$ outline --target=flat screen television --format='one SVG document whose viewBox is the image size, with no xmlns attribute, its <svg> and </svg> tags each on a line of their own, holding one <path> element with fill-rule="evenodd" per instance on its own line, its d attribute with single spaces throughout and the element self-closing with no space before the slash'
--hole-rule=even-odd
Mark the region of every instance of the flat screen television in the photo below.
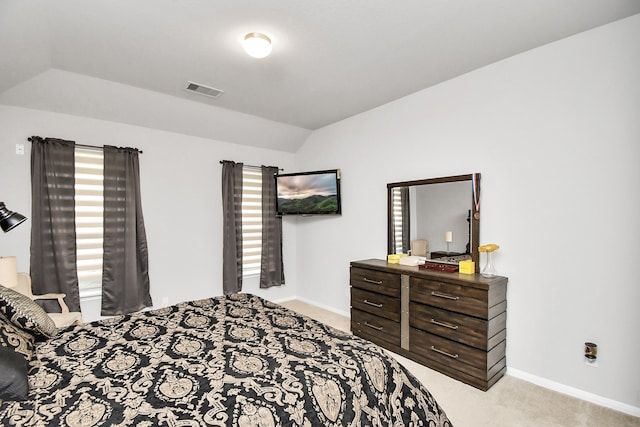
<svg viewBox="0 0 640 427">
<path fill-rule="evenodd" d="M 284 174 L 275 175 L 276 182 L 277 198 L 276 207 L 279 215 L 320 215 L 341 214 L 340 175 L 340 169 Z"/>
</svg>

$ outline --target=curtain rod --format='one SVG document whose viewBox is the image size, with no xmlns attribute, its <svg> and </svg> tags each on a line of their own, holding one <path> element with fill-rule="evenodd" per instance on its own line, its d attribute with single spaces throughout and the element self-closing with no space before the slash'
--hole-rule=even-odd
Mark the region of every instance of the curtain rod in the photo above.
<svg viewBox="0 0 640 427">
<path fill-rule="evenodd" d="M 252 165 L 244 164 L 242 165 L 253 168 L 261 168 L 261 166 Z M 231 162 L 235 163 L 235 162 L 228 160 L 222 160 L 221 159 L 220 164 L 222 164 L 225 162 Z M 278 167 L 279 172 L 280 171 L 284 171 L 284 169 Z M 269 166 L 272 167 L 277 167 L 275 166 Z"/>
<path fill-rule="evenodd" d="M 75 147 L 80 147 L 90 149 L 102 151 L 104 150 L 103 147 L 96 146 L 76 143 L 74 142 Z M 143 151 L 136 148 L 132 148 L 132 149 L 137 151 L 139 154 L 143 154 Z M 28 141 L 31 142 L 33 141 L 32 137 L 27 137 Z M 45 139 L 47 138 L 42 138 Z"/>
</svg>

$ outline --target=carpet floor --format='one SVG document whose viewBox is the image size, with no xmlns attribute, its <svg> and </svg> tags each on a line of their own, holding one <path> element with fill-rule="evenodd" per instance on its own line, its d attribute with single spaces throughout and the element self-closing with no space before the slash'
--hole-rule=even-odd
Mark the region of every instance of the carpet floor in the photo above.
<svg viewBox="0 0 640 427">
<path fill-rule="evenodd" d="M 501 379 L 487 392 L 483 392 L 396 354 L 389 352 L 427 387 L 445 411 L 455 427 L 588 427 L 640 427 L 640 419 L 532 384 L 526 381 L 506 375 Z M 350 331 L 350 319 L 337 314 L 297 300 L 281 303 L 286 307 L 344 331 Z"/>
</svg>

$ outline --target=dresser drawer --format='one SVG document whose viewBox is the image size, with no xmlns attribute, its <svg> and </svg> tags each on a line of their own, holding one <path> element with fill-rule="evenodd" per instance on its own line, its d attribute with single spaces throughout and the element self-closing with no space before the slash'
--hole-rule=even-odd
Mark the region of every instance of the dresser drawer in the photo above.
<svg viewBox="0 0 640 427">
<path fill-rule="evenodd" d="M 383 317 L 396 322 L 400 322 L 400 299 L 381 294 L 364 290 L 352 286 L 351 291 L 351 305 L 352 307 L 372 314 L 378 316 Z"/>
<path fill-rule="evenodd" d="M 501 342 L 488 352 L 478 349 L 431 334 L 415 328 L 410 328 L 410 351 L 415 353 L 442 366 L 446 366 L 452 369 L 485 381 L 503 369 L 506 363 L 505 355 L 506 341 Z"/>
<path fill-rule="evenodd" d="M 375 270 L 365 269 L 357 267 L 350 267 L 350 282 L 352 286 L 393 297 L 399 297 L 400 293 L 400 275 Z"/>
<path fill-rule="evenodd" d="M 351 329 L 354 334 L 377 343 L 384 341 L 396 346 L 400 346 L 400 324 L 396 322 L 365 312 L 352 308 L 351 313 Z"/>
<path fill-rule="evenodd" d="M 488 319 L 488 298 L 487 291 L 471 287 L 438 281 L 414 277 L 410 277 L 410 301 L 426 304 L 431 306 L 486 319 Z"/>
<path fill-rule="evenodd" d="M 415 303 L 410 303 L 410 326 L 437 335 L 483 350 L 488 350 L 506 338 L 506 311 L 490 320 L 486 320 L 436 308 L 431 306 Z"/>
</svg>

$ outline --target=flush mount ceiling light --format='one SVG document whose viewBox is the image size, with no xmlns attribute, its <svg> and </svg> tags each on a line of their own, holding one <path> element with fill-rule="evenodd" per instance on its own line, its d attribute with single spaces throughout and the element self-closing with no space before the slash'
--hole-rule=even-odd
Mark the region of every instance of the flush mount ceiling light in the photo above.
<svg viewBox="0 0 640 427">
<path fill-rule="evenodd" d="M 264 34 L 255 32 L 253 32 L 245 35 L 243 42 L 243 46 L 246 52 L 251 56 L 255 58 L 263 58 L 267 56 L 271 53 L 272 47 L 270 38 Z"/>
</svg>

